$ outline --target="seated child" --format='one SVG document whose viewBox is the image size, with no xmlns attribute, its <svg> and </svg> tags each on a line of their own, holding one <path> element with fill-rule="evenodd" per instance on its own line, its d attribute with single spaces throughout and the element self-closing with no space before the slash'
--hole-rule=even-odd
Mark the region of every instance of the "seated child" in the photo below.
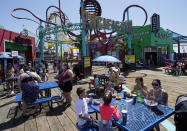
<svg viewBox="0 0 187 131">
<path fill-rule="evenodd" d="M 109 91 L 105 92 L 105 93 L 103 97 L 104 104 L 100 104 L 99 109 L 100 109 L 101 121 L 99 129 L 101 131 L 113 131 L 112 124 L 111 119 L 112 121 L 112 114 L 113 116 L 116 120 L 119 120 L 119 113 L 117 109 L 117 106 L 112 106 L 110 105 L 112 98 L 112 93 Z"/>
<path fill-rule="evenodd" d="M 94 77 L 94 81 L 95 93 L 99 95 L 100 95 L 100 86 L 98 77 L 95 73 Z"/>
<path fill-rule="evenodd" d="M 75 104 L 75 107 L 77 115 L 77 119 L 78 125 L 81 129 L 84 128 L 88 127 L 89 128 L 97 128 L 96 124 L 94 124 L 95 122 L 95 120 L 88 115 L 88 107 L 87 103 L 88 103 L 92 102 L 93 98 L 86 98 L 86 93 L 84 88 L 80 87 L 79 87 L 76 92 L 79 97 Z"/>
<path fill-rule="evenodd" d="M 148 93 L 147 87 L 145 86 L 143 81 L 143 77 L 136 77 L 135 81 L 136 85 L 135 84 L 133 91 L 132 89 L 131 93 L 136 93 L 138 96 L 138 93 L 140 93 L 141 97 L 147 97 Z"/>
<path fill-rule="evenodd" d="M 108 91 L 109 91 L 113 94 L 114 93 L 114 89 L 111 81 L 109 81 L 109 82 L 105 84 L 105 92 Z"/>
</svg>

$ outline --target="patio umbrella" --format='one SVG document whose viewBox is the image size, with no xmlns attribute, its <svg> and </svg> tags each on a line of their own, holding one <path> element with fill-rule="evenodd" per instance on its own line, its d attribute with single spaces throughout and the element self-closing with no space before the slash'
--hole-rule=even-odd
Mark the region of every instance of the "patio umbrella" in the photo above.
<svg viewBox="0 0 187 131">
<path fill-rule="evenodd" d="M 0 55 L 4 55 L 3 54 L 7 55 L 11 55 L 11 53 L 9 52 L 0 52 Z"/>
<path fill-rule="evenodd" d="M 0 54 L 0 59 L 12 59 L 14 57 L 9 56 L 11 55 L 6 54 L 2 54 L 1 56 Z"/>
<path fill-rule="evenodd" d="M 24 59 L 24 57 L 19 55 L 14 58 L 23 59 Z"/>
<path fill-rule="evenodd" d="M 116 63 L 120 63 L 122 62 L 118 59 L 112 56 L 107 55 L 103 56 L 100 56 L 92 60 L 95 62 L 111 62 Z"/>
</svg>

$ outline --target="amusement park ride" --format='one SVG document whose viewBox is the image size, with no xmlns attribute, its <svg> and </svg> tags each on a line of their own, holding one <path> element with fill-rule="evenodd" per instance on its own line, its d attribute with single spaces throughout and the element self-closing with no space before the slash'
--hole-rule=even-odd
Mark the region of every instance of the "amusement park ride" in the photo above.
<svg viewBox="0 0 187 131">
<path fill-rule="evenodd" d="M 62 44 L 66 44 L 74 42 L 78 42 L 75 39 L 81 36 L 82 36 L 82 43 L 80 43 L 82 48 L 82 58 L 86 56 L 89 56 L 88 52 L 86 52 L 86 47 L 87 49 L 89 44 L 94 44 L 98 42 L 105 44 L 106 44 L 114 39 L 111 35 L 117 34 L 115 37 L 115 40 L 122 39 L 128 40 L 128 48 L 131 49 L 131 41 L 132 25 L 132 21 L 129 21 L 129 8 L 133 7 L 137 7 L 143 10 L 146 16 L 145 22 L 144 22 L 143 26 L 146 24 L 147 20 L 147 14 L 146 10 L 142 7 L 138 5 L 131 5 L 126 8 L 123 13 L 123 18 L 122 22 L 115 21 L 108 19 L 102 18 L 101 15 L 102 12 L 100 4 L 95 0 L 81 0 L 80 3 L 80 23 L 74 23 L 76 24 L 69 23 L 67 22 L 68 18 L 65 14 L 61 9 L 61 5 L 60 0 L 59 1 L 59 5 L 58 7 L 53 5 L 49 6 L 46 10 L 46 20 L 44 20 L 38 17 L 33 13 L 30 10 L 22 8 L 17 8 L 12 11 L 11 14 L 14 18 L 19 19 L 23 19 L 30 20 L 40 25 L 38 29 L 39 35 L 37 35 L 39 39 L 40 46 L 41 60 L 44 60 L 43 50 L 44 44 L 44 42 L 51 43 L 56 43 L 49 46 L 51 46 L 55 45 L 56 47 L 56 60 L 58 61 L 59 57 L 58 56 L 58 45 L 60 45 L 61 49 L 59 50 L 62 50 Z M 16 17 L 18 16 L 13 15 L 13 13 L 21 10 L 25 11 L 29 13 L 39 21 L 36 21 L 30 18 Z M 58 37 L 57 33 L 60 33 L 58 32 L 62 32 L 67 36 L 68 36 L 71 41 L 62 41 L 58 39 Z M 97 36 L 97 41 L 93 41 L 90 39 L 93 34 Z M 58 11 L 49 14 L 49 9 L 52 9 L 50 8 L 54 8 Z M 60 18 L 60 25 L 58 25 L 56 21 L 58 17 L 59 20 Z M 106 39 L 102 39 L 101 36 L 103 35 L 107 36 Z M 125 16 L 127 12 L 127 21 L 125 21 Z M 78 34 L 77 31 L 81 31 L 81 34 Z M 54 23 L 51 19 L 55 19 Z M 131 53 L 129 49 L 129 54 Z M 62 60 L 62 55 L 61 58 Z"/>
</svg>

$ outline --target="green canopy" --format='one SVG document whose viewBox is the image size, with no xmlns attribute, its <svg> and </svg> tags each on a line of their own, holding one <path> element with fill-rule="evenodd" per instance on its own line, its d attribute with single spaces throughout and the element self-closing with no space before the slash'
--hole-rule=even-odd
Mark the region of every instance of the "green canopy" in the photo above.
<svg viewBox="0 0 187 131">
<path fill-rule="evenodd" d="M 5 42 L 5 49 L 7 49 L 19 51 L 27 51 L 28 49 L 28 47 L 21 45 L 17 45 L 10 42 Z"/>
</svg>

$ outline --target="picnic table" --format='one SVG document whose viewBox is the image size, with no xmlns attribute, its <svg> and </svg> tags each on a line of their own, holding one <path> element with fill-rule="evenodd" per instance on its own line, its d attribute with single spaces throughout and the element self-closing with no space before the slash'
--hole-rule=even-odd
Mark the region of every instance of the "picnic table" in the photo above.
<svg viewBox="0 0 187 131">
<path fill-rule="evenodd" d="M 119 120 L 117 121 L 113 119 L 113 123 L 120 128 L 129 131 L 146 131 L 151 129 L 156 125 L 158 124 L 172 115 L 173 115 L 175 110 L 167 106 L 161 105 L 159 104 L 155 107 L 154 108 L 146 105 L 144 102 L 140 103 L 136 102 L 138 103 L 133 104 L 133 100 L 132 98 L 128 98 L 119 100 L 117 100 L 114 98 L 113 97 L 111 104 L 112 105 L 117 105 L 120 116 Z M 122 121 L 122 116 L 121 111 L 122 109 L 126 109 L 127 111 L 127 121 L 125 125 Z M 91 105 L 90 103 L 89 106 L 99 113 L 99 105 L 94 105 L 94 101 Z M 156 109 L 155 108 L 162 112 L 164 114 L 160 115 L 152 109 Z M 117 94 L 123 98 L 123 93 L 119 93 Z M 103 103 L 102 99 L 99 99 L 100 103 L 103 104 Z"/>
<path fill-rule="evenodd" d="M 40 98 L 36 100 L 37 101 L 32 104 L 41 104 L 45 102 L 48 102 L 51 109 L 52 105 L 52 101 L 55 100 L 62 98 L 59 96 L 52 96 L 51 98 L 51 89 L 56 88 L 58 88 L 58 86 L 57 82 L 53 81 L 49 81 L 45 82 L 39 83 L 39 89 L 40 91 L 44 91 L 44 90 L 46 91 L 45 96 L 45 98 Z M 19 109 L 21 106 L 22 97 L 22 93 L 18 93 L 20 94 L 17 94 L 15 99 L 14 100 L 15 103 L 19 103 L 18 104 Z M 41 109 L 41 106 L 40 107 Z"/>
<path fill-rule="evenodd" d="M 103 85 L 109 81 L 109 74 L 98 74 L 98 78 L 99 78 L 100 85 Z"/>
<path fill-rule="evenodd" d="M 39 83 L 39 90 L 41 91 L 45 90 L 46 91 L 45 96 L 50 97 L 51 95 L 51 89 L 56 88 L 58 87 L 58 83 L 54 81 L 45 81 L 47 82 L 43 82 Z"/>
</svg>

